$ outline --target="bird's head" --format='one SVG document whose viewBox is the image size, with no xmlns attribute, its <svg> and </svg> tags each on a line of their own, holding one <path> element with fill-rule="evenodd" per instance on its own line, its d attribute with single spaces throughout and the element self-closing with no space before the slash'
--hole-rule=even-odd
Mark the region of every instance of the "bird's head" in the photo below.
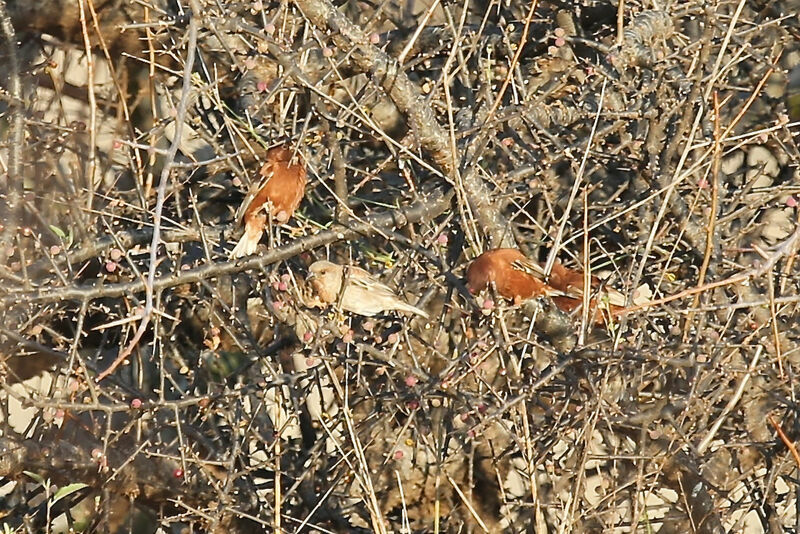
<svg viewBox="0 0 800 534">
<path fill-rule="evenodd" d="M 307 279 L 315 293 L 322 301 L 330 303 L 335 301 L 341 286 L 342 276 L 342 267 L 336 264 L 324 260 L 320 260 L 312 264 L 308 269 L 309 273 Z"/>
<path fill-rule="evenodd" d="M 267 153 L 267 160 L 276 163 L 290 163 L 295 152 L 291 145 L 285 144 L 283 145 L 279 145 L 269 149 Z"/>
<path fill-rule="evenodd" d="M 340 266 L 325 260 L 320 260 L 313 263 L 309 268 L 309 278 L 317 278 L 315 279 L 325 278 L 334 275 L 338 272 Z"/>
<path fill-rule="evenodd" d="M 490 282 L 490 273 L 486 265 L 480 262 L 475 262 L 467 269 L 466 276 L 466 285 L 471 294 L 475 294 L 479 292 L 487 286 Z"/>
</svg>

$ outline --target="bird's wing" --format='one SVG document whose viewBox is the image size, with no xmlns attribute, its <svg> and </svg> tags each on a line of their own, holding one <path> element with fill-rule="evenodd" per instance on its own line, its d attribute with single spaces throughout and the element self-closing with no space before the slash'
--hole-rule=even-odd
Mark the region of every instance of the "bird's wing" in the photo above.
<svg viewBox="0 0 800 534">
<path fill-rule="evenodd" d="M 380 282 L 365 271 L 361 270 L 364 274 L 363 276 L 351 276 L 348 283 L 367 292 L 367 297 L 372 299 L 381 303 L 384 311 L 393 310 L 405 311 L 419 315 L 428 320 L 430 315 L 425 311 L 405 301 L 392 289 L 388 286 Z"/>
<path fill-rule="evenodd" d="M 545 273 L 543 267 L 537 262 L 527 259 L 520 259 L 512 262 L 512 268 L 518 271 L 523 272 L 540 280 L 545 284 L 544 293 L 548 296 L 563 296 L 576 297 L 576 296 L 576 294 L 568 293 L 550 286 L 546 282 Z M 580 293 L 578 293 L 577 297 L 580 297 Z"/>
<path fill-rule="evenodd" d="M 269 160 L 264 163 L 259 172 L 258 182 L 251 186 L 241 205 L 237 210 L 236 217 L 236 223 L 241 224 L 245 214 L 254 200 L 265 186 L 272 176 L 272 171 L 273 163 Z"/>
<path fill-rule="evenodd" d="M 532 261 L 528 259 L 519 259 L 512 262 L 512 268 L 531 275 L 543 281 L 545 280 L 545 273 L 543 267 L 537 262 Z"/>
<path fill-rule="evenodd" d="M 388 286 L 379 281 L 365 271 L 359 269 L 360 273 L 351 273 L 348 279 L 348 283 L 374 293 L 379 293 L 388 296 L 396 297 L 396 293 Z M 358 269 L 352 267 L 350 269 Z"/>
<path fill-rule="evenodd" d="M 397 298 L 397 305 L 396 309 L 416 314 L 426 319 L 430 318 L 429 314 L 425 311 L 413 305 L 403 301 Z"/>
</svg>

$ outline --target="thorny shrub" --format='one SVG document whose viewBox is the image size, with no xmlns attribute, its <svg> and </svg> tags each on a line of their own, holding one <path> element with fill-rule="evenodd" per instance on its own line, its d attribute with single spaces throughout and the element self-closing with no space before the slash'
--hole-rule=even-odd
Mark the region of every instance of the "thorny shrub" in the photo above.
<svg viewBox="0 0 800 534">
<path fill-rule="evenodd" d="M 687 532 L 798 531 L 795 375 L 798 371 L 798 152 L 796 140 L 800 88 L 797 2 L 425 2 L 298 0 L 283 2 L 6 0 L 3 25 L 2 216 L 0 323 L 3 422 L 0 446 L 2 524 L 21 533 L 70 528 L 94 532 L 482 532 Z M 531 258 L 591 271 L 627 296 L 629 312 L 599 328 L 559 311 L 546 298 L 515 305 L 490 294 L 470 295 L 463 282 L 465 268 L 483 249 L 518 246 Z M 287 226 L 272 225 L 257 254 L 232 262 L 228 254 L 242 231 L 233 216 L 257 176 L 267 148 L 282 141 L 298 149 L 310 179 L 300 209 Z M 395 313 L 366 318 L 308 305 L 307 266 L 322 257 L 364 267 L 432 316 L 429 321 Z"/>
</svg>

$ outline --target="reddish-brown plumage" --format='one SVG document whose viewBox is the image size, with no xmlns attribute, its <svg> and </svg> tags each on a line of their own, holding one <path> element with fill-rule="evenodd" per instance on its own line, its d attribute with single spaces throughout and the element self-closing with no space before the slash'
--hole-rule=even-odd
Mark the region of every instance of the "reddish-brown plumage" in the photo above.
<svg viewBox="0 0 800 534">
<path fill-rule="evenodd" d="M 538 297 L 544 295 L 550 296 L 557 307 L 569 313 L 581 306 L 583 297 L 584 279 L 583 273 L 565 267 L 559 263 L 555 263 L 545 283 L 544 269 L 540 264 L 528 259 L 519 249 L 491 249 L 477 257 L 468 268 L 466 275 L 468 288 L 474 294 L 493 283 L 499 295 L 516 303 L 526 299 Z M 622 309 L 619 304 L 624 303 L 624 297 L 613 289 L 602 288 L 597 294 L 602 298 L 601 303 L 615 314 Z M 595 323 L 605 323 L 604 315 L 598 312 L 596 295 L 590 301 L 590 315 Z M 602 281 L 592 275 L 591 287 L 595 290 L 600 290 Z"/>
<path fill-rule="evenodd" d="M 279 222 L 287 222 L 299 205 L 304 195 L 304 191 L 307 179 L 305 166 L 296 161 L 295 163 L 290 162 L 294 151 L 288 146 L 280 146 L 270 149 L 267 153 L 266 162 L 262 167 L 260 172 L 262 179 L 256 194 L 245 210 L 244 215 L 245 222 L 254 217 L 257 212 L 265 208 L 265 204 L 271 203 L 270 215 Z"/>
<path fill-rule="evenodd" d="M 267 223 L 267 208 L 270 216 L 278 223 L 285 223 L 290 219 L 302 200 L 307 182 L 305 165 L 300 162 L 297 155 L 292 162 L 293 149 L 288 146 L 279 146 L 270 149 L 267 153 L 266 160 L 260 171 L 261 179 L 257 187 L 248 195 L 239 211 L 245 229 L 244 234 L 230 256 L 234 258 L 250 255 L 255 252 Z"/>
<path fill-rule="evenodd" d="M 475 293 L 487 287 L 490 283 L 494 283 L 497 292 L 505 298 L 517 301 L 548 294 L 548 286 L 541 277 L 537 277 L 524 270 L 513 267 L 514 262 L 530 262 L 518 249 L 505 248 L 490 250 L 477 257 L 468 268 L 466 274 L 468 287 L 471 292 Z"/>
</svg>

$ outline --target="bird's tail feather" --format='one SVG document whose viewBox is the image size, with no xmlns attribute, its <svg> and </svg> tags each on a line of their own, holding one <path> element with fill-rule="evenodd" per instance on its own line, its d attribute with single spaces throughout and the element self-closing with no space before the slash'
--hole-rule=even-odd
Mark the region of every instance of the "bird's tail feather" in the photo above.
<svg viewBox="0 0 800 534">
<path fill-rule="evenodd" d="M 235 259 L 251 255 L 255 253 L 259 242 L 263 234 L 263 231 L 254 232 L 246 231 L 245 232 L 230 254 L 230 259 Z"/>
<path fill-rule="evenodd" d="M 416 314 L 426 319 L 430 319 L 429 314 L 425 311 L 417 307 L 407 303 L 403 302 L 399 302 L 397 307 L 400 311 L 404 311 Z"/>
</svg>

